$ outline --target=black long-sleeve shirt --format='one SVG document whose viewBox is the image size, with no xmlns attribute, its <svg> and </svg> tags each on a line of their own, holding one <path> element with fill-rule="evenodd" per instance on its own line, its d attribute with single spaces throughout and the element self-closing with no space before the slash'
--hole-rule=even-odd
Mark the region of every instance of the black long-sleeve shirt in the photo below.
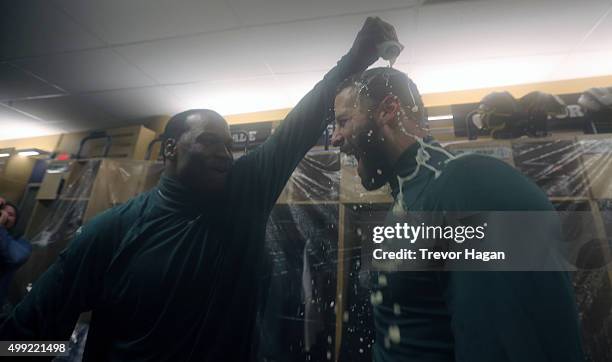
<svg viewBox="0 0 612 362">
<path fill-rule="evenodd" d="M 577 309 L 573 290 L 568 273 L 560 271 L 453 271 L 417 271 L 386 273 L 374 272 L 374 292 L 379 291 L 382 302 L 374 305 L 374 319 L 377 338 L 373 351 L 374 361 L 455 362 L 532 362 L 553 361 L 584 362 Z M 429 169 L 421 166 L 415 176 L 401 185 L 394 186 L 394 198 L 402 200 L 406 210 L 413 212 L 467 212 L 533 211 L 552 212 L 554 208 L 546 196 L 536 185 L 510 166 L 492 157 L 470 155 L 448 162 L 448 157 L 437 151 L 430 151 L 431 157 L 428 162 L 441 171 L 439 178 Z M 420 144 L 415 144 L 402 154 L 396 166 L 396 173 L 403 177 L 412 174 L 417 167 L 416 157 Z M 539 228 L 526 231 L 531 235 L 530 240 L 547 240 L 550 230 L 542 224 Z M 495 231 L 518 237 L 526 235 L 507 228 L 515 224 L 509 223 Z M 484 240 L 489 243 L 497 235 Z M 389 222 L 393 219 L 393 214 L 389 214 Z M 393 330 L 396 338 L 390 337 Z M 534 244 L 533 251 L 539 250 Z"/>
<path fill-rule="evenodd" d="M 353 72 L 363 71 L 352 56 L 346 56 L 296 105 L 272 136 L 261 146 L 236 161 L 229 175 L 224 204 L 214 208 L 197 202 L 192 192 L 173 178 L 162 177 L 157 187 L 118 207 L 107 210 L 86 224 L 54 263 L 35 283 L 32 290 L 0 326 L 0 340 L 68 340 L 81 311 L 93 311 L 84 360 L 177 361 L 245 361 L 253 358 L 259 277 L 263 268 L 265 226 L 272 207 L 294 169 L 305 154 L 315 143 L 327 124 L 338 84 Z"/>
</svg>

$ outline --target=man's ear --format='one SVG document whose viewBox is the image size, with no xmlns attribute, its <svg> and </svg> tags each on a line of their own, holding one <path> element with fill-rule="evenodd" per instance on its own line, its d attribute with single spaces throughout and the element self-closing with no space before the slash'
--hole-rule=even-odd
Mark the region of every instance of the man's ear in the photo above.
<svg viewBox="0 0 612 362">
<path fill-rule="evenodd" d="M 391 125 L 390 124 L 398 119 L 399 113 L 401 110 L 401 105 L 397 96 L 389 93 L 380 103 L 379 108 L 379 112 L 377 122 L 379 126 Z"/>
<path fill-rule="evenodd" d="M 175 160 L 176 158 L 176 140 L 173 138 L 168 138 L 165 142 L 164 140 L 163 148 L 164 146 L 163 152 L 164 158 L 167 160 Z"/>
</svg>

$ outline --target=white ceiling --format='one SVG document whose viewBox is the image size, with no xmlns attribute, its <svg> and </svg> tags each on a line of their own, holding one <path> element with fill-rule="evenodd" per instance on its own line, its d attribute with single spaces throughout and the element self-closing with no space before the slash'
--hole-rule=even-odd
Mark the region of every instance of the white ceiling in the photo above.
<svg viewBox="0 0 612 362">
<path fill-rule="evenodd" d="M 292 107 L 348 49 L 366 16 L 377 15 L 393 24 L 405 49 L 395 66 L 411 75 L 423 93 L 468 89 L 612 74 L 612 0 L 433 0 L 362 0 L 91 0 L 0 0 L 0 140 L 110 126 L 158 115 L 170 114 L 194 107 L 215 109 L 224 115 Z"/>
</svg>

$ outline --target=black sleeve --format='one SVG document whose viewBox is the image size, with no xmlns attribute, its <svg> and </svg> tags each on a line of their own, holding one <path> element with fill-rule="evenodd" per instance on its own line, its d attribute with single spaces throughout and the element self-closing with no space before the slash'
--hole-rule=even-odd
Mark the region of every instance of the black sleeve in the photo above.
<svg viewBox="0 0 612 362">
<path fill-rule="evenodd" d="M 327 124 L 333 120 L 333 106 L 336 90 L 340 83 L 349 76 L 357 72 L 365 70 L 365 65 L 350 54 L 343 57 L 334 68 L 327 73 L 322 80 L 317 83 L 314 88 L 305 95 L 286 117 L 266 142 L 239 160 L 235 166 L 245 173 L 240 179 L 251 179 L 255 176 L 258 182 L 254 184 L 259 188 L 254 192 L 259 193 L 267 207 L 272 207 L 292 173 L 301 160 L 322 134 Z"/>
<path fill-rule="evenodd" d="M 101 285 L 108 260 L 111 252 L 109 247 L 112 243 L 108 239 L 113 229 L 113 211 L 109 210 L 82 227 L 66 249 L 61 252 L 58 258 L 51 266 L 34 284 L 32 289 L 7 317 L 0 323 L 0 340 L 46 340 L 65 341 L 69 339 L 81 312 L 87 311 L 93 308 L 103 289 Z"/>
</svg>

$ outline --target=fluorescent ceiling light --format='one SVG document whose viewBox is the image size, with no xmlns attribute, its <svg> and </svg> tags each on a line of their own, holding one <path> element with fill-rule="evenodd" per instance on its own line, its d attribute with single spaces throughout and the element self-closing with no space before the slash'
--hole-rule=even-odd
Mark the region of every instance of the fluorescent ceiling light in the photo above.
<svg viewBox="0 0 612 362">
<path fill-rule="evenodd" d="M 21 151 L 17 153 L 19 154 L 17 155 L 25 157 L 32 156 L 40 155 L 40 152 L 33 150 L 29 150 L 25 151 Z"/>
<path fill-rule="evenodd" d="M 0 153 L 0 158 L 9 157 L 10 155 L 10 153 Z"/>
<path fill-rule="evenodd" d="M 451 114 L 447 115 L 435 116 L 433 116 L 428 117 L 429 122 L 430 121 L 443 120 L 448 120 L 453 119 L 453 115 Z"/>
</svg>

